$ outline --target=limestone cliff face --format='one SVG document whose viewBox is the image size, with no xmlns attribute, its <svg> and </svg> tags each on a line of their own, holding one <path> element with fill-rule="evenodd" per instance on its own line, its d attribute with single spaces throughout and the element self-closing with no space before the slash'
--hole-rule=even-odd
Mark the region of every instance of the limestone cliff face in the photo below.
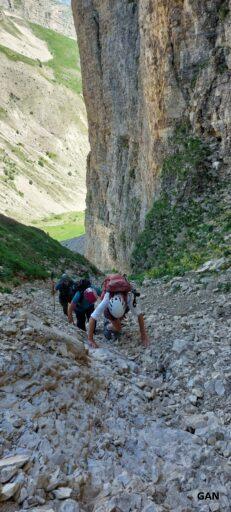
<svg viewBox="0 0 231 512">
<path fill-rule="evenodd" d="M 138 232 L 143 228 L 145 216 L 161 188 L 161 166 L 168 152 L 169 138 L 173 133 L 176 125 L 186 120 L 196 135 L 211 142 L 218 142 L 217 169 L 227 168 L 230 131 L 230 60 L 229 49 L 231 33 L 230 27 L 229 2 L 218 0 L 116 0 L 71 0 L 78 37 L 82 66 L 84 94 L 88 115 L 91 151 L 88 159 L 87 182 L 87 256 L 102 268 L 129 269 L 129 258 Z"/>
</svg>

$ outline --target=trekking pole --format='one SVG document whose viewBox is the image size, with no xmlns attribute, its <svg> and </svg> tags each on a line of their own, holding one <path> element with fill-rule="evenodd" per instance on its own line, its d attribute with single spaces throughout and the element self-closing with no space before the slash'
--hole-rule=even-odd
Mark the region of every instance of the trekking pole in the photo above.
<svg viewBox="0 0 231 512">
<path fill-rule="evenodd" d="M 51 275 L 52 290 L 53 300 L 53 310 L 55 314 L 55 296 L 54 281 L 54 273 L 52 270 Z"/>
</svg>

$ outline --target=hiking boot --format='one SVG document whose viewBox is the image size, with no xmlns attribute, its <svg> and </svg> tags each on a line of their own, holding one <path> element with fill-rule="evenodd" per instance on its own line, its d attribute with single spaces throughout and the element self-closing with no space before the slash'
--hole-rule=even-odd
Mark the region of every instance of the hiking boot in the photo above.
<svg viewBox="0 0 231 512">
<path fill-rule="evenodd" d="M 114 333 L 109 329 L 108 328 L 106 325 L 104 328 L 104 336 L 109 342 L 112 338 Z"/>
</svg>

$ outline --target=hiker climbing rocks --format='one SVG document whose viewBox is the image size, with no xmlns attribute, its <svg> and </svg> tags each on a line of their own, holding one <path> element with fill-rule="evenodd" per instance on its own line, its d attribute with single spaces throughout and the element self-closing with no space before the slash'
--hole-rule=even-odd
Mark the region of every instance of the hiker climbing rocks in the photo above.
<svg viewBox="0 0 231 512">
<path fill-rule="evenodd" d="M 142 343 L 146 347 L 148 346 L 149 342 L 144 323 L 144 318 L 136 299 L 137 295 L 130 284 L 125 277 L 118 274 L 112 274 L 107 277 L 104 282 L 101 298 L 102 300 L 91 315 L 89 323 L 89 328 L 88 341 L 91 347 L 97 348 L 97 345 L 94 340 L 94 332 L 96 320 L 104 313 L 104 334 L 107 339 L 112 339 L 110 338 L 117 335 L 121 332 L 122 326 L 121 322 L 129 310 L 132 314 L 132 315 L 138 319 Z"/>
<path fill-rule="evenodd" d="M 72 299 L 71 303 L 68 307 L 68 319 L 70 323 L 74 323 L 73 320 L 73 312 L 75 312 L 77 320 L 77 327 L 82 330 L 86 332 L 86 320 L 90 320 L 89 319 L 94 310 L 94 305 L 100 296 L 102 291 L 101 289 L 97 287 L 92 285 L 89 281 L 86 288 L 83 282 L 82 290 L 80 286 Z M 94 327 L 95 330 L 95 324 Z"/>
<path fill-rule="evenodd" d="M 70 303 L 73 296 L 72 289 L 74 282 L 72 278 L 65 273 L 64 272 L 56 285 L 52 277 L 52 295 L 55 295 L 55 291 L 59 291 L 59 301 L 63 309 L 64 314 L 68 316 L 68 303 Z"/>
</svg>

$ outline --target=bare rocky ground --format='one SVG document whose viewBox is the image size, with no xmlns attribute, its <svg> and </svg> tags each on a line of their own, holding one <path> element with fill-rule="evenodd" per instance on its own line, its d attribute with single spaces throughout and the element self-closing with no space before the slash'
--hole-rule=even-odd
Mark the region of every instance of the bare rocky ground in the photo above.
<svg viewBox="0 0 231 512">
<path fill-rule="evenodd" d="M 54 313 L 48 283 L 26 284 L 11 294 L 1 295 L 0 340 L 0 490 L 1 512 L 15 512 L 21 510 L 59 512 L 164 512 L 217 511 L 228 512 L 230 500 L 228 483 L 231 465 L 229 444 L 231 411 L 229 381 L 230 373 L 229 356 L 230 298 L 229 293 L 230 271 L 223 271 L 218 273 L 191 273 L 168 282 L 147 280 L 143 285 L 141 299 L 145 313 L 151 344 L 146 351 L 140 346 L 136 323 L 129 318 L 125 322 L 123 334 L 117 342 L 107 344 L 102 338 L 102 324 L 98 326 L 97 340 L 101 348 L 88 352 L 85 348 L 85 335 L 66 323 L 58 304 Z M 198 491 L 206 493 L 219 492 L 219 500 L 198 500 Z"/>
<path fill-rule="evenodd" d="M 61 244 L 66 247 L 72 251 L 80 254 L 85 255 L 85 249 L 86 239 L 86 235 L 82 235 L 82 236 L 72 238 L 72 239 L 62 241 Z"/>
</svg>

